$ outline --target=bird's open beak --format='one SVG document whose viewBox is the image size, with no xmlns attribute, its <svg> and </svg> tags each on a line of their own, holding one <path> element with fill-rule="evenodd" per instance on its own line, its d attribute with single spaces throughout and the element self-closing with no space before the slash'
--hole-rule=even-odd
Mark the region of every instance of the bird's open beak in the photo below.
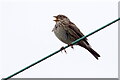
<svg viewBox="0 0 120 80">
<path fill-rule="evenodd" d="M 56 21 L 55 22 L 59 21 L 57 17 L 58 16 L 52 16 L 56 19 L 52 21 Z"/>
</svg>

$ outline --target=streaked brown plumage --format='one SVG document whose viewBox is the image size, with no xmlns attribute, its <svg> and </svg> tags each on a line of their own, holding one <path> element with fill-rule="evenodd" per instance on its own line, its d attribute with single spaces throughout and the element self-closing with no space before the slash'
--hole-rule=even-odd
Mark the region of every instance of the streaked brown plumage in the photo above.
<svg viewBox="0 0 120 80">
<path fill-rule="evenodd" d="M 81 37 L 84 36 L 82 32 L 78 29 L 76 25 L 69 20 L 69 18 L 64 15 L 56 15 L 58 16 L 53 16 L 57 19 L 53 21 L 57 22 L 56 23 L 54 29 L 53 27 L 53 31 L 58 39 L 65 43 L 70 45 L 72 42 Z M 87 38 L 86 38 L 82 40 L 75 45 L 78 45 L 86 49 L 87 49 L 97 60 L 99 56 L 100 58 L 100 56 L 97 52 L 92 49 L 90 45 L 87 41 Z"/>
</svg>

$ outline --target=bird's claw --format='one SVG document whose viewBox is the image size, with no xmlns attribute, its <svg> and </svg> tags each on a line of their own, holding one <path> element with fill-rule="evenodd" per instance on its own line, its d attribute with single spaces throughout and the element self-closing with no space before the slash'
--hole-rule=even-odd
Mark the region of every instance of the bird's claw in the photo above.
<svg viewBox="0 0 120 80">
<path fill-rule="evenodd" d="M 74 48 L 72 44 L 68 44 L 69 47 L 70 45 L 73 50 Z"/>
<path fill-rule="evenodd" d="M 61 47 L 61 53 L 63 49 L 66 54 L 67 52 L 64 47 Z"/>
<path fill-rule="evenodd" d="M 61 47 L 61 53 L 63 49 L 64 51 L 67 55 L 67 52 L 64 47 Z M 69 47 L 70 45 L 73 50 L 74 48 L 72 44 L 68 44 Z"/>
</svg>

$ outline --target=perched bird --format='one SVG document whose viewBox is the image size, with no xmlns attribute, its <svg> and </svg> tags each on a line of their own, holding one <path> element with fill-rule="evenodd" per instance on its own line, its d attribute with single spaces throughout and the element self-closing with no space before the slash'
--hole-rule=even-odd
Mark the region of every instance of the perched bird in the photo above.
<svg viewBox="0 0 120 80">
<path fill-rule="evenodd" d="M 79 30 L 75 24 L 71 22 L 69 18 L 64 15 L 58 15 L 53 17 L 57 18 L 54 20 L 56 22 L 55 26 L 52 31 L 53 31 L 58 39 L 65 43 L 69 45 L 71 45 L 71 43 L 79 38 L 83 37 L 84 36 L 82 32 Z M 87 38 L 84 38 L 84 39 L 77 43 L 76 45 L 78 45 L 86 49 L 98 60 L 98 56 L 99 58 L 100 56 L 97 52 L 92 49 L 90 45 L 87 41 Z"/>
</svg>

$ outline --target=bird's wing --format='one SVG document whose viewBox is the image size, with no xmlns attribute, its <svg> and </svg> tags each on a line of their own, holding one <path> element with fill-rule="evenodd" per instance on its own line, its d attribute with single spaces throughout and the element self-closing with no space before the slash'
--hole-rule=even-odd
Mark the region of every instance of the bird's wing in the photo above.
<svg viewBox="0 0 120 80">
<path fill-rule="evenodd" d="M 70 22 L 69 28 L 71 28 L 74 32 L 75 30 L 75 32 L 79 37 L 83 37 L 84 35 L 76 26 L 74 23 Z M 86 38 L 85 38 L 86 40 L 88 39 Z"/>
<path fill-rule="evenodd" d="M 77 39 L 83 37 L 84 35 L 77 27 L 74 23 L 70 22 L 69 26 L 68 24 L 69 31 L 68 29 L 69 34 L 70 34 Z M 89 45 L 88 41 L 87 43 L 87 38 L 84 38 L 86 39 L 82 39 Z"/>
</svg>

